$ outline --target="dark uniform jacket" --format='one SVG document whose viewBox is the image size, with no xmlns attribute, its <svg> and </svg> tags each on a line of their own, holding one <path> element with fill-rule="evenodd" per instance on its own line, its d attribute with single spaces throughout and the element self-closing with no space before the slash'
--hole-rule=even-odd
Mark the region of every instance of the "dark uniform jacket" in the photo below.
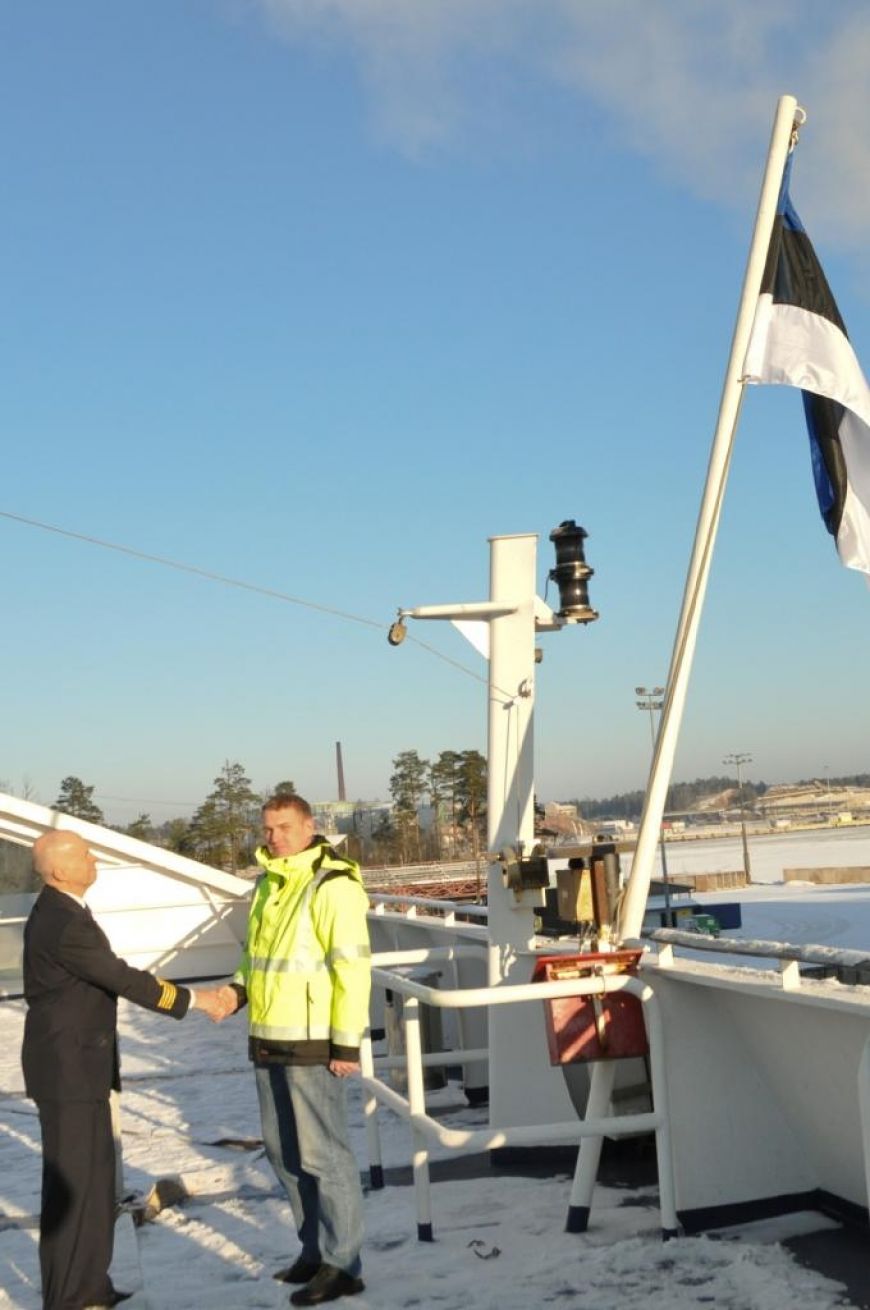
<svg viewBox="0 0 870 1310">
<path fill-rule="evenodd" d="M 65 893 L 48 886 L 39 894 L 24 931 L 24 987 L 28 1010 L 25 1023 L 22 1060 L 27 1095 L 36 1101 L 84 1101 L 108 1099 L 110 1090 L 120 1088 L 116 1024 L 117 996 L 122 996 L 143 1007 L 182 1019 L 190 1005 L 190 991 L 128 965 L 113 953 L 106 936 L 92 916 L 90 910 Z"/>
</svg>

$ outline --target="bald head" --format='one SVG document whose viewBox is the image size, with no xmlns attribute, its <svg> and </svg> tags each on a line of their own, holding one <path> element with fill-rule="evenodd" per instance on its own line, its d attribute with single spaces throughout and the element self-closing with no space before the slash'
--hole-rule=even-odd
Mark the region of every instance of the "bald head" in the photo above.
<svg viewBox="0 0 870 1310">
<path fill-rule="evenodd" d="M 55 830 L 44 834 L 35 841 L 32 848 L 33 868 L 46 885 L 81 897 L 96 878 L 96 862 L 85 841 L 77 833 Z"/>
</svg>

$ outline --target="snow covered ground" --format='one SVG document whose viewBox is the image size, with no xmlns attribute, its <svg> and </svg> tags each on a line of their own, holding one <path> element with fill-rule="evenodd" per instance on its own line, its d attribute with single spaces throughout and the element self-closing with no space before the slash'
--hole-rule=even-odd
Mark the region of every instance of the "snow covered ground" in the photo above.
<svg viewBox="0 0 870 1310">
<path fill-rule="evenodd" d="M 555 1303 L 587 1310 L 679 1310 L 714 1306 L 723 1310 L 827 1310 L 841 1304 L 842 1286 L 800 1267 L 776 1241 L 788 1234 L 832 1226 L 818 1215 L 800 1215 L 720 1235 L 661 1242 L 655 1192 L 597 1188 L 592 1226 L 583 1237 L 563 1232 L 569 1189 L 568 1176 L 532 1179 L 493 1173 L 485 1177 L 433 1183 L 434 1244 L 417 1243 L 412 1187 L 403 1184 L 367 1194 L 366 1292 L 352 1301 L 359 1310 L 415 1308 L 526 1310 L 530 1305 Z M 122 1003 L 123 1129 L 127 1187 L 145 1193 L 160 1176 L 179 1175 L 191 1196 L 134 1233 L 128 1222 L 119 1226 L 117 1283 L 128 1290 L 141 1275 L 146 1296 L 134 1302 L 158 1310 L 236 1310 L 287 1305 L 288 1289 L 270 1277 L 298 1249 L 287 1208 L 256 1141 L 259 1131 L 253 1080 L 247 1063 L 243 1021 L 232 1020 L 217 1028 L 197 1012 L 180 1025 Z M 24 1007 L 20 1000 L 0 1006 L 0 1306 L 39 1310 L 36 1246 L 39 1178 L 39 1131 L 34 1106 L 23 1098 L 18 1056 Z M 382 1110 L 384 1161 L 386 1168 L 410 1162 L 407 1126 Z M 433 1103 L 469 1122 L 480 1122 L 485 1112 L 466 1110 L 458 1085 L 432 1094 Z M 350 1088 L 350 1117 L 360 1165 L 366 1166 L 359 1088 Z"/>
<path fill-rule="evenodd" d="M 759 834 L 749 831 L 748 842 L 753 883 L 780 883 L 785 868 L 858 867 L 870 868 L 870 825 L 855 825 L 842 827 Z M 730 836 L 698 840 L 684 839 L 667 841 L 667 862 L 669 874 L 678 881 L 681 873 L 716 872 L 743 870 L 742 841 L 738 833 Z M 623 872 L 630 870 L 631 856 L 622 857 Z M 657 860 L 656 877 L 660 869 Z"/>
<path fill-rule="evenodd" d="M 814 1213 L 662 1244 L 655 1189 L 627 1190 L 598 1186 L 589 1233 L 579 1236 L 563 1232 L 570 1185 L 567 1175 L 533 1179 L 482 1170 L 482 1176 L 432 1183 L 434 1244 L 417 1243 L 413 1188 L 405 1183 L 366 1194 L 365 1293 L 350 1302 L 360 1310 L 466 1310 L 467 1306 L 512 1310 L 553 1303 L 585 1310 L 791 1310 L 828 1310 L 845 1304 L 842 1286 L 798 1265 L 779 1243 L 791 1235 L 837 1226 Z M 289 1291 L 270 1276 L 298 1250 L 288 1211 L 259 1146 L 259 1123 L 242 1019 L 216 1027 L 197 1012 L 179 1025 L 122 1003 L 123 1133 L 127 1188 L 145 1194 L 158 1177 L 179 1175 L 190 1197 L 134 1232 L 128 1220 L 118 1226 L 116 1281 L 123 1288 L 145 1285 L 130 1310 L 235 1310 L 286 1306 Z M 742 900 L 745 937 L 870 948 L 870 886 L 775 886 L 783 867 L 870 864 L 870 828 L 752 839 L 754 886 L 738 893 L 722 892 L 698 900 Z M 36 1246 L 40 1163 L 39 1129 L 34 1106 L 24 1098 L 19 1059 L 24 1003 L 0 1002 L 0 1309 L 37 1310 L 40 1305 Z M 671 871 L 740 867 L 739 844 L 702 843 L 681 845 Z M 381 1109 L 384 1162 L 387 1169 L 410 1163 L 410 1136 L 406 1125 Z M 432 1105 L 456 1124 L 482 1123 L 487 1112 L 467 1109 L 458 1084 L 430 1095 Z M 352 1132 L 362 1170 L 367 1166 L 359 1087 L 349 1087 Z"/>
<path fill-rule="evenodd" d="M 701 905 L 740 901 L 744 928 L 729 935 L 797 944 L 815 944 L 870 951 L 870 884 L 816 884 L 798 881 L 783 883 L 784 868 L 870 867 L 870 826 L 749 837 L 753 884 L 749 887 L 692 894 L 691 899 Z M 743 868 L 740 837 L 670 843 L 667 849 L 669 875 L 678 883 L 681 873 L 719 872 Z"/>
</svg>

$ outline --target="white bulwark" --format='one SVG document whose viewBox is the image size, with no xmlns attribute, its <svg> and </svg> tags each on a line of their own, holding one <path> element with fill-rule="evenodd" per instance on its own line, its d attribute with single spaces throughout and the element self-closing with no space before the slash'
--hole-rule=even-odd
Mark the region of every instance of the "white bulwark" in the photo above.
<svg viewBox="0 0 870 1310">
<path fill-rule="evenodd" d="M 79 833 L 97 857 L 98 877 L 86 899 L 115 951 L 134 966 L 151 969 L 170 979 L 224 977 L 234 972 L 244 935 L 252 882 L 96 824 L 89 823 L 11 795 L 0 793 L 0 840 L 28 848 L 43 833 L 54 829 Z M 0 997 L 21 994 L 22 939 L 24 924 L 37 892 L 0 893 Z"/>
</svg>

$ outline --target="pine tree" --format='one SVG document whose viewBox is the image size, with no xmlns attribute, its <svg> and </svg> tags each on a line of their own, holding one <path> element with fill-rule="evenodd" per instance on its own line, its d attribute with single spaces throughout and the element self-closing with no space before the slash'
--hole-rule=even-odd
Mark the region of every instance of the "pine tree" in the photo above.
<svg viewBox="0 0 870 1310">
<path fill-rule="evenodd" d="M 475 861 L 478 883 L 478 893 L 480 893 L 480 855 L 487 814 L 487 760 L 478 750 L 468 750 L 461 753 L 457 771 L 458 779 L 457 796 L 461 821 L 470 829 L 473 857 Z"/>
<path fill-rule="evenodd" d="M 461 756 L 459 752 L 447 750 L 440 752 L 437 760 L 430 765 L 429 789 L 430 799 L 435 810 L 440 853 L 442 831 L 441 826 L 441 805 L 448 807 L 450 816 L 448 850 L 455 854 L 457 837 L 459 767 Z"/>
<path fill-rule="evenodd" d="M 422 759 L 416 750 L 409 750 L 400 753 L 393 761 L 393 771 L 389 785 L 394 804 L 395 825 L 400 837 L 403 862 L 420 854 L 420 833 L 418 817 L 418 808 L 427 789 L 429 772 L 428 762 Z"/>
<path fill-rule="evenodd" d="M 152 842 L 155 834 L 150 814 L 144 813 L 140 813 L 134 821 L 128 825 L 125 830 L 126 834 L 137 839 Z"/>
<path fill-rule="evenodd" d="M 253 790 L 241 764 L 226 761 L 220 773 L 214 780 L 215 787 L 193 816 L 190 827 L 191 835 L 198 857 L 232 873 L 249 860 L 253 834 L 258 829 L 260 798 Z"/>
<path fill-rule="evenodd" d="M 100 824 L 104 822 L 103 812 L 92 800 L 94 786 L 87 786 L 77 777 L 70 775 L 62 780 L 58 796 L 53 808 L 74 817 L 90 822 Z"/>
</svg>

